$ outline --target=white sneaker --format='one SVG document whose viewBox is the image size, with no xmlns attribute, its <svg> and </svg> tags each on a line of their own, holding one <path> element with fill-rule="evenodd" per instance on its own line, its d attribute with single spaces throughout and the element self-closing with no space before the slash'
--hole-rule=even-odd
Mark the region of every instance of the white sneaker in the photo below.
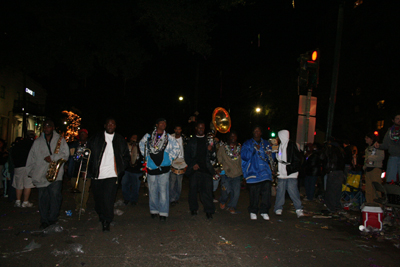
<svg viewBox="0 0 400 267">
<path fill-rule="evenodd" d="M 303 210 L 301 209 L 297 209 L 299 210 L 296 210 L 297 217 L 299 218 L 304 216 Z"/>
<path fill-rule="evenodd" d="M 29 208 L 33 206 L 33 203 L 31 203 L 28 201 L 24 201 L 21 206 L 23 208 Z"/>
<path fill-rule="evenodd" d="M 21 207 L 21 201 L 20 200 L 16 200 L 14 206 L 15 207 Z"/>
<path fill-rule="evenodd" d="M 264 220 L 269 220 L 270 219 L 268 214 L 264 213 L 261 214 L 261 215 Z"/>
<path fill-rule="evenodd" d="M 253 220 L 257 220 L 257 215 L 253 213 L 250 213 L 250 219 Z"/>
<path fill-rule="evenodd" d="M 280 209 L 278 210 L 277 211 L 276 209 L 275 214 L 280 216 L 281 214 L 282 216 L 282 210 Z"/>
</svg>

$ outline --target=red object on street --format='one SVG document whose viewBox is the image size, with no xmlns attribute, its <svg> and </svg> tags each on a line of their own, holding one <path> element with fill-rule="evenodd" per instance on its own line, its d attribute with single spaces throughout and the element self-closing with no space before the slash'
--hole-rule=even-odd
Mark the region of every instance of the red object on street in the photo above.
<svg viewBox="0 0 400 267">
<path fill-rule="evenodd" d="M 380 207 L 374 206 L 365 206 L 362 210 L 363 224 L 366 229 L 369 226 L 382 230 L 383 222 L 382 224 L 383 216 L 383 211 Z"/>
</svg>

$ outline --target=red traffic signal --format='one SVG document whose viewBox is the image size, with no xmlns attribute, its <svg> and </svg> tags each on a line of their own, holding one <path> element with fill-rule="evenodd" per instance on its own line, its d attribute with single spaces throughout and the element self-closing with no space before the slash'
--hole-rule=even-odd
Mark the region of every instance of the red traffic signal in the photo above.
<svg viewBox="0 0 400 267">
<path fill-rule="evenodd" d="M 374 131 L 374 135 L 377 136 L 379 135 L 378 131 Z"/>
<path fill-rule="evenodd" d="M 311 56 L 311 60 L 314 61 L 316 61 L 317 60 L 319 55 L 318 56 L 318 51 L 313 51 Z"/>
</svg>

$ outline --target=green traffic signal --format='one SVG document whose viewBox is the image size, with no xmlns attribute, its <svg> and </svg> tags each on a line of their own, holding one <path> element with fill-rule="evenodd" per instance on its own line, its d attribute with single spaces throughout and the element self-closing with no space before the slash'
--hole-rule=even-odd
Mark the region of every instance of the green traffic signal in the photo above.
<svg viewBox="0 0 400 267">
<path fill-rule="evenodd" d="M 271 132 L 271 136 L 273 139 L 276 135 L 274 132 Z"/>
</svg>

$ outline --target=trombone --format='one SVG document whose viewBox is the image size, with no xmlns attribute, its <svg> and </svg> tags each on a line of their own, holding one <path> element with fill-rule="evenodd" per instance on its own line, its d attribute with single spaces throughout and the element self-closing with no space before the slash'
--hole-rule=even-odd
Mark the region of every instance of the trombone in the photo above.
<svg viewBox="0 0 400 267">
<path fill-rule="evenodd" d="M 87 179 L 87 177 L 89 162 L 91 154 L 91 150 L 89 148 L 85 148 L 82 150 L 77 152 L 77 159 L 80 160 L 79 168 L 76 181 L 75 186 L 72 190 L 72 193 L 81 193 L 81 200 L 79 212 L 79 221 L 80 219 L 82 210 L 82 206 L 85 192 L 85 188 Z M 81 192 L 78 188 L 79 181 L 81 173 L 83 174 L 83 192 Z M 82 170 L 83 160 L 86 160 L 86 165 L 84 169 L 85 170 Z"/>
</svg>

